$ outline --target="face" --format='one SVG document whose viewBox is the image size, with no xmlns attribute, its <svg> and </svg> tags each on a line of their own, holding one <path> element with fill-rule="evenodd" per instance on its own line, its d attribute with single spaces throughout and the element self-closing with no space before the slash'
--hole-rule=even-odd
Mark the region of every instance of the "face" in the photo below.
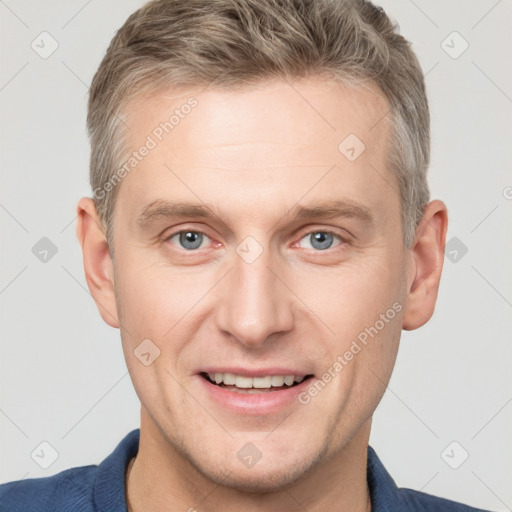
<svg viewBox="0 0 512 512">
<path fill-rule="evenodd" d="M 127 111 L 131 148 L 150 147 L 123 179 L 116 201 L 114 223 L 115 256 L 114 265 L 115 299 L 125 357 L 142 407 L 143 424 L 161 440 L 164 451 L 177 452 L 210 480 L 241 489 L 267 490 L 290 483 L 338 453 L 350 440 L 365 432 L 390 376 L 398 346 L 407 291 L 407 251 L 403 248 L 398 186 L 386 165 L 389 136 L 388 104 L 381 95 L 371 88 L 352 88 L 317 79 L 290 84 L 276 81 L 238 91 L 210 90 L 167 91 L 130 105 Z M 177 110 L 172 129 L 162 124 Z"/>
</svg>

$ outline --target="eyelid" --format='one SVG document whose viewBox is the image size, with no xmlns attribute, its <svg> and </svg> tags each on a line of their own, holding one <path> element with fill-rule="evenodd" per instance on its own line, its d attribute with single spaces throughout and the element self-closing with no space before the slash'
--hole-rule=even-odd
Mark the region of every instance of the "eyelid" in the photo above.
<svg viewBox="0 0 512 512">
<path fill-rule="evenodd" d="M 332 234 L 337 236 L 346 241 L 350 240 L 354 235 L 348 230 L 346 228 L 336 227 L 330 225 L 311 223 L 296 230 L 294 236 L 297 239 L 301 239 L 306 235 L 319 232 Z"/>
</svg>

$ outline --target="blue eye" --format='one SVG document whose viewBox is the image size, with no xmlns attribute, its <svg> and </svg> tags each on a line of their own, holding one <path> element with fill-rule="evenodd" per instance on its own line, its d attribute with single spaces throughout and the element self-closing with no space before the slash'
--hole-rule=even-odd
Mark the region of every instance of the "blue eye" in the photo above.
<svg viewBox="0 0 512 512">
<path fill-rule="evenodd" d="M 174 238 L 178 237 L 179 243 L 184 249 L 189 250 L 194 250 L 200 248 L 204 240 L 205 236 L 204 234 L 199 232 L 193 231 L 182 231 L 168 238 L 171 242 Z"/>
<path fill-rule="evenodd" d="M 203 247 L 208 244 L 209 237 L 202 232 L 190 230 L 184 230 L 175 233 L 167 238 L 167 241 L 187 251 L 194 251 Z M 299 243 L 306 241 L 306 246 L 302 248 L 313 249 L 317 251 L 324 251 L 333 247 L 336 238 L 340 241 L 335 245 L 340 245 L 345 241 L 341 236 L 329 231 L 314 231 L 309 233 L 301 239 Z"/>
<path fill-rule="evenodd" d="M 306 247 L 316 249 L 322 251 L 330 248 L 333 244 L 334 238 L 341 240 L 341 237 L 331 232 L 327 231 L 317 231 L 308 234 L 300 240 L 308 240 L 311 247 Z"/>
</svg>

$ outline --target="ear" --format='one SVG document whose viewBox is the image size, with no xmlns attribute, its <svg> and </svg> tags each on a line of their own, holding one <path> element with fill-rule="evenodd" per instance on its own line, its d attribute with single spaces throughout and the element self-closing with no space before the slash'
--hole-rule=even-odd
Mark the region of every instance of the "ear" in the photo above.
<svg viewBox="0 0 512 512">
<path fill-rule="evenodd" d="M 448 220 L 447 209 L 443 202 L 436 200 L 429 203 L 425 208 L 423 216 L 417 228 L 414 242 L 412 247 L 409 251 L 408 295 L 405 304 L 405 311 L 403 319 L 403 330 L 414 330 L 425 324 L 431 317 L 434 311 L 444 260 L 444 250 Z"/>
<path fill-rule="evenodd" d="M 106 240 L 103 227 L 96 210 L 93 200 L 85 196 L 78 201 L 77 210 L 78 219 L 76 230 L 76 234 L 82 249 L 85 274 L 88 286 L 103 319 L 110 326 L 118 328 L 119 324 L 117 308 L 115 297 L 115 289 L 113 263 Z"/>
</svg>

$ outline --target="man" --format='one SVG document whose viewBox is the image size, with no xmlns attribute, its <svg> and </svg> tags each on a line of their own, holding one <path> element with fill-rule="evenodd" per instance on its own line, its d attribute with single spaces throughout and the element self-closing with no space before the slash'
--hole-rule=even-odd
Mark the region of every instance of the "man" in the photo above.
<svg viewBox="0 0 512 512">
<path fill-rule="evenodd" d="M 104 321 L 120 330 L 127 365 L 141 404 L 141 423 L 101 465 L 70 469 L 52 477 L 14 482 L 0 486 L 0 510 L 160 511 L 169 510 L 320 511 L 477 510 L 467 506 L 406 489 L 399 490 L 368 443 L 372 417 L 391 376 L 402 329 L 415 329 L 426 323 L 433 313 L 442 269 L 448 211 L 442 201 L 430 201 L 426 178 L 429 156 L 429 115 L 423 77 L 417 59 L 382 10 L 363 0 L 159 0 L 133 13 L 115 36 L 91 85 L 88 116 L 93 197 L 79 201 L 77 233 L 83 252 L 86 280 Z"/>
</svg>

